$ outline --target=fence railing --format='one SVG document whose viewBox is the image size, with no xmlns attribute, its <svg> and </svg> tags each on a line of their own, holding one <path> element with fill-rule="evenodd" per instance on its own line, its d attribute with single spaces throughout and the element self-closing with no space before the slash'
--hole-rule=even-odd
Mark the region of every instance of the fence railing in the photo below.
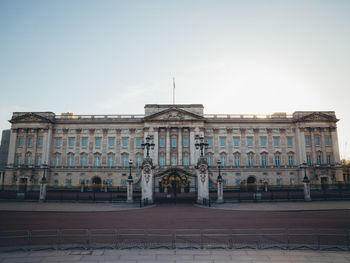
<svg viewBox="0 0 350 263">
<path fill-rule="evenodd" d="M 342 250 L 346 251 L 350 250 L 350 229 L 310 229 L 302 228 L 298 229 L 272 228 L 266 228 L 264 229 L 51 229 L 29 230 L 16 230 L 0 231 L 0 251 L 21 250 L 62 249 L 71 249 L 75 248 L 88 249 L 104 248 L 119 249 L 128 249 L 132 248 L 153 249 L 159 248 L 178 249 L 184 248 L 199 249 L 221 248 L 226 249 L 240 249 L 244 248 L 261 249 L 275 248 L 292 250 L 297 249 L 326 250 Z"/>
</svg>

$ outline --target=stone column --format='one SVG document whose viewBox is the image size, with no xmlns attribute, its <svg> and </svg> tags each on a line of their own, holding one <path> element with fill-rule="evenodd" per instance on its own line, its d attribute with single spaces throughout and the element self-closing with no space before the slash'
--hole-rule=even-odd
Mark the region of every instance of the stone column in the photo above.
<svg viewBox="0 0 350 263">
<path fill-rule="evenodd" d="M 190 128 L 190 137 L 189 141 L 190 149 L 190 165 L 194 165 L 196 164 L 195 153 L 196 149 L 195 151 L 195 138 L 194 129 L 192 128 Z"/>
<path fill-rule="evenodd" d="M 224 202 L 223 195 L 223 189 L 222 178 L 218 178 L 217 181 L 217 203 L 222 203 Z"/>
<path fill-rule="evenodd" d="M 208 182 L 209 178 L 208 171 L 208 165 L 206 160 L 205 157 L 201 157 L 203 158 L 199 158 L 198 163 L 196 168 L 197 182 L 197 203 L 202 204 L 209 201 L 209 191 Z"/>
<path fill-rule="evenodd" d="M 9 148 L 7 164 L 10 166 L 13 166 L 15 162 L 16 145 L 17 143 L 17 129 L 11 129 L 10 139 Z M 24 144 L 26 143 L 24 142 L 23 142 Z"/>
<path fill-rule="evenodd" d="M 178 146 L 177 144 L 178 148 L 178 165 L 182 165 L 182 145 L 183 147 L 182 138 L 182 129 L 181 126 L 178 130 Z"/>
<path fill-rule="evenodd" d="M 51 127 L 49 128 L 44 130 L 43 143 L 43 150 L 42 163 L 50 165 L 50 155 L 52 140 L 52 129 Z"/>
<path fill-rule="evenodd" d="M 331 140 L 333 153 L 334 163 L 336 164 L 340 164 L 340 159 L 339 148 L 338 139 L 337 130 L 334 126 L 334 128 L 331 128 Z"/>
<path fill-rule="evenodd" d="M 307 161 L 306 158 L 305 138 L 305 134 L 303 130 L 303 128 L 296 128 L 296 137 L 298 149 L 297 153 L 297 160 L 296 160 L 298 163 L 299 164 L 303 163 Z"/>
<path fill-rule="evenodd" d="M 46 191 L 47 181 L 44 177 L 40 182 L 40 195 L 39 200 L 40 202 L 44 202 L 46 199 Z"/>
<path fill-rule="evenodd" d="M 127 203 L 133 203 L 133 180 L 132 176 L 129 176 L 128 180 L 127 178 Z"/>
<path fill-rule="evenodd" d="M 166 163 L 164 164 L 168 165 L 171 165 L 170 160 L 170 128 L 167 128 L 166 131 Z"/>
<path fill-rule="evenodd" d="M 157 127 L 158 128 L 154 128 L 154 138 L 153 143 L 154 141 L 155 145 L 153 153 L 154 158 L 152 160 L 154 161 L 154 165 L 158 165 L 158 159 L 159 159 L 158 155 L 158 151 L 159 147 L 158 142 L 159 142 L 158 135 L 159 128 Z"/>
<path fill-rule="evenodd" d="M 153 168 L 152 159 L 146 157 L 143 162 L 142 166 L 141 189 L 141 199 L 149 204 L 153 204 Z"/>
<path fill-rule="evenodd" d="M 304 186 L 304 197 L 305 201 L 311 201 L 310 185 L 310 183 L 309 179 L 305 180 L 304 178 L 303 182 Z"/>
</svg>

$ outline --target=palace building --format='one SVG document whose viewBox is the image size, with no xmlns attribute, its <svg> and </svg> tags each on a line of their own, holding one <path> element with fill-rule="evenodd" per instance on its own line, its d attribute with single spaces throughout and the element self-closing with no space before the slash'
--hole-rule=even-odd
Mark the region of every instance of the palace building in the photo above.
<svg viewBox="0 0 350 263">
<path fill-rule="evenodd" d="M 126 186 L 129 170 L 129 161 L 133 161 L 131 169 L 135 186 L 140 183 L 141 169 L 146 154 L 142 146 L 148 136 L 155 147 L 148 152 L 153 161 L 155 191 L 162 191 L 175 180 L 180 180 L 185 191 L 196 185 L 195 172 L 200 153 L 195 145 L 202 135 L 207 145 L 204 154 L 208 165 L 209 187 L 216 183 L 218 160 L 220 167 L 224 187 L 238 187 L 243 184 L 258 183 L 273 185 L 292 185 L 302 183 L 305 171 L 299 167 L 303 162 L 307 164 L 306 173 L 312 183 L 335 183 L 343 181 L 342 168 L 340 164 L 337 129 L 337 119 L 333 111 L 312 112 L 308 111 L 299 111 L 289 114 L 280 112 L 269 115 L 205 114 L 203 104 L 147 104 L 143 115 L 76 115 L 72 113 L 57 115 L 51 112 L 14 112 L 11 121 L 11 129 L 7 165 L 1 179 L 3 185 L 20 185 L 26 188 L 38 185 L 43 175 L 43 164 L 47 165 L 46 174 L 50 187 L 72 187 L 82 185 L 105 185 L 110 188 Z M 179 175 L 178 179 L 173 176 L 175 170 Z"/>
</svg>

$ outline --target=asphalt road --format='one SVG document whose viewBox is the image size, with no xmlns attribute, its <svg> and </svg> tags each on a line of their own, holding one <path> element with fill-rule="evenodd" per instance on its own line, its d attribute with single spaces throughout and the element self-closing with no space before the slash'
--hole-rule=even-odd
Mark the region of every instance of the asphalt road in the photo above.
<svg viewBox="0 0 350 263">
<path fill-rule="evenodd" d="M 163 229 L 212 229 L 235 228 L 327 228 L 350 229 L 350 210 L 307 211 L 245 211 L 223 210 L 198 207 L 191 204 L 163 204 L 158 206 L 142 209 L 108 212 L 30 212 L 8 211 L 0 211 L 0 220 L 1 218 L 0 230 L 11 230 L 26 229 L 30 230 L 43 229 L 52 229 L 83 228 L 87 229 L 108 228 L 118 229 L 123 228 L 135 228 L 148 229 L 152 228 Z"/>
</svg>

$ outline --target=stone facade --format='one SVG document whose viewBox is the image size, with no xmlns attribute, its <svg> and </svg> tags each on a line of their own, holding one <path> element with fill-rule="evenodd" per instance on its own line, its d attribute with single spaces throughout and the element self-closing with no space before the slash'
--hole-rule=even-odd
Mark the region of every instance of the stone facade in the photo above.
<svg viewBox="0 0 350 263">
<path fill-rule="evenodd" d="M 181 105 L 153 105 L 145 105 L 145 115 L 75 115 L 70 113 L 59 115 L 49 112 L 14 112 L 11 121 L 12 126 L 4 185 L 17 184 L 37 185 L 43 174 L 42 164 L 48 164 L 47 176 L 49 181 L 49 186 L 76 186 L 102 183 L 111 187 L 125 187 L 129 173 L 129 159 L 133 162 L 132 172 L 135 184 L 139 184 L 142 172 L 141 168 L 145 153 L 141 145 L 149 135 L 155 144 L 155 149 L 150 152 L 155 173 L 171 167 L 179 167 L 195 174 L 195 170 L 200 154 L 195 148 L 195 143 L 201 135 L 208 141 L 209 146 L 205 153 L 208 163 L 209 185 L 216 182 L 217 171 L 216 164 L 220 159 L 222 167 L 223 186 L 238 186 L 243 183 L 297 184 L 302 182 L 303 172 L 299 167 L 301 163 L 308 162 L 307 173 L 312 183 L 334 183 L 343 181 L 339 152 L 336 124 L 338 120 L 333 112 L 295 112 L 291 115 L 280 113 L 264 116 L 255 115 L 203 114 L 204 106 L 199 104 Z"/>
</svg>

